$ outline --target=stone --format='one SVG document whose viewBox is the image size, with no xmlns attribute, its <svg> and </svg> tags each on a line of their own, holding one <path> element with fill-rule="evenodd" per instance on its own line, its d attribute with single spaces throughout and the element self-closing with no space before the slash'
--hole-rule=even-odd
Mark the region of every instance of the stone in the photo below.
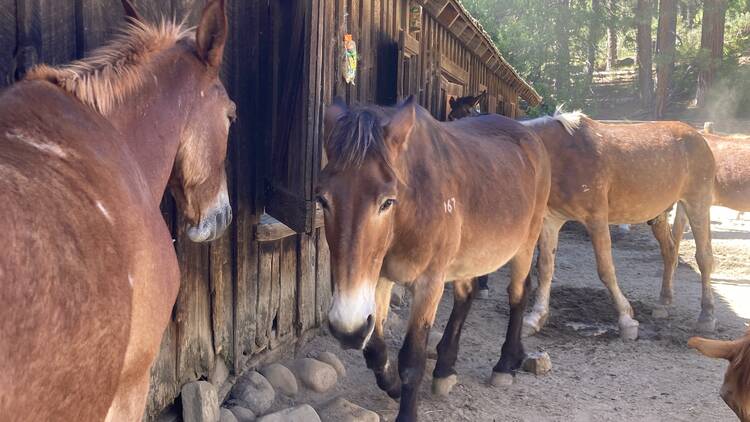
<svg viewBox="0 0 750 422">
<path fill-rule="evenodd" d="M 437 346 L 441 339 L 444 334 L 436 331 L 430 331 L 428 339 L 427 356 L 428 359 L 437 359 Z"/>
<path fill-rule="evenodd" d="M 255 414 L 250 410 L 240 406 L 234 406 L 230 408 L 230 410 L 236 418 L 238 422 L 252 422 L 256 420 Z"/>
<path fill-rule="evenodd" d="M 220 417 L 219 404 L 216 388 L 210 383 L 206 381 L 195 381 L 187 384 L 183 386 L 181 391 L 182 397 L 182 402 L 183 420 L 186 422 L 218 422 Z"/>
<path fill-rule="evenodd" d="M 231 397 L 235 403 L 250 410 L 256 415 L 262 414 L 268 410 L 274 402 L 275 396 L 275 391 L 269 381 L 258 372 L 253 371 L 240 378 L 231 390 Z"/>
<path fill-rule="evenodd" d="M 391 298 L 390 305 L 396 307 L 402 307 L 405 303 L 405 288 L 402 286 L 395 283 L 391 291 Z"/>
<path fill-rule="evenodd" d="M 379 422 L 380 418 L 378 414 L 370 410 L 363 408 L 344 399 L 339 397 L 331 401 L 319 410 L 319 415 L 322 420 L 328 422 Z"/>
<path fill-rule="evenodd" d="M 224 408 L 222 408 L 220 412 L 220 417 L 219 422 L 239 422 L 235 415 L 228 409 Z"/>
<path fill-rule="evenodd" d="M 286 367 L 278 363 L 274 363 L 267 366 L 260 371 L 263 376 L 268 380 L 275 390 L 287 396 L 292 397 L 296 396 L 298 392 L 298 385 L 297 380 L 293 373 Z"/>
<path fill-rule="evenodd" d="M 209 377 L 209 382 L 214 385 L 217 389 L 220 388 L 227 379 L 229 375 L 229 371 L 224 361 L 221 357 L 217 356 L 215 362 L 214 368 Z"/>
<path fill-rule="evenodd" d="M 258 419 L 257 422 L 321 422 L 320 418 L 314 409 L 310 405 L 304 404 L 293 408 L 290 408 L 264 416 Z"/>
<path fill-rule="evenodd" d="M 547 352 L 536 352 L 527 355 L 523 362 L 522 367 L 524 371 L 532 373 L 536 375 L 540 375 L 544 374 L 548 372 L 552 369 L 552 365 L 550 357 Z"/>
<path fill-rule="evenodd" d="M 304 358 L 295 362 L 294 366 L 294 370 L 298 378 L 304 386 L 316 392 L 325 392 L 335 385 L 338 379 L 336 370 L 329 364 L 310 358 Z"/>
<path fill-rule="evenodd" d="M 346 377 L 346 368 L 338 357 L 333 353 L 325 351 L 327 352 L 322 352 L 317 356 L 317 360 L 330 365 L 336 370 L 338 377 Z"/>
</svg>

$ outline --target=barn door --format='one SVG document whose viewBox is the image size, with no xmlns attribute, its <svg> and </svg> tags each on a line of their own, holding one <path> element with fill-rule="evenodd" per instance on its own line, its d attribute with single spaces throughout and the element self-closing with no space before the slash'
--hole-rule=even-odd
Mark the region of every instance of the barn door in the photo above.
<svg viewBox="0 0 750 422">
<path fill-rule="evenodd" d="M 399 100 L 403 99 L 409 95 L 418 93 L 418 79 L 417 81 L 418 69 L 417 56 L 419 53 L 419 42 L 407 32 L 403 30 L 400 33 L 398 48 L 398 72 L 397 85 L 398 83 L 397 94 Z"/>
<path fill-rule="evenodd" d="M 449 81 L 445 76 L 441 76 L 441 99 L 439 115 L 439 119 L 445 121 L 447 118 L 451 110 L 450 105 L 450 99 L 452 98 L 456 99 L 460 97 L 464 96 L 464 86 L 460 84 Z"/>
<path fill-rule="evenodd" d="M 315 207 L 312 196 L 318 164 L 316 160 L 317 145 L 320 137 L 322 93 L 321 89 L 323 33 L 319 24 L 324 17 L 320 10 L 321 0 L 280 0 L 270 2 L 272 25 L 272 53 L 268 59 L 272 61 L 272 96 L 269 100 L 269 105 L 272 109 L 272 126 L 270 144 L 270 161 L 266 163 L 266 185 L 265 208 L 266 212 L 297 232 L 312 232 Z"/>
</svg>

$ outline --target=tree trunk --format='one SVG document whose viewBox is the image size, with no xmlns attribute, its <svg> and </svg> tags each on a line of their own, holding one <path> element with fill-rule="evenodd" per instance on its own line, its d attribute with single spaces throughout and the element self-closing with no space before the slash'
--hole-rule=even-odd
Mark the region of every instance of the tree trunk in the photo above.
<svg viewBox="0 0 750 422">
<path fill-rule="evenodd" d="M 598 43 L 601 37 L 601 26 L 600 22 L 601 16 L 601 0 L 592 0 L 591 5 L 591 18 L 589 24 L 589 30 L 587 44 L 588 44 L 587 57 L 587 82 L 589 87 L 592 84 L 594 71 L 596 66 L 596 60 L 598 49 Z"/>
<path fill-rule="evenodd" d="M 723 55 L 725 20 L 727 5 L 726 0 L 705 0 L 703 18 L 701 40 L 701 52 L 699 58 L 699 64 L 700 68 L 698 78 L 698 84 L 696 94 L 696 105 L 700 108 L 705 107 L 707 96 L 714 81 L 716 72 L 721 62 Z"/>
<path fill-rule="evenodd" d="M 651 106 L 653 99 L 653 78 L 652 41 L 651 28 L 653 9 L 652 0 L 637 0 L 636 10 L 635 14 L 636 18 L 637 61 L 638 67 L 638 85 L 641 102 L 644 106 Z"/>
<path fill-rule="evenodd" d="M 655 95 L 655 101 L 654 116 L 657 120 L 663 118 L 668 105 L 672 75 L 674 70 L 677 13 L 676 0 L 660 0 L 659 7 L 659 20 L 657 34 L 657 52 L 656 57 L 657 75 Z"/>
<path fill-rule="evenodd" d="M 555 81 L 555 85 L 558 96 L 567 97 L 570 87 L 570 51 L 569 47 L 570 37 L 570 0 L 558 0 L 558 15 L 555 24 L 555 29 L 557 41 L 557 65 Z"/>
<path fill-rule="evenodd" d="M 617 25 L 616 21 L 617 17 L 617 0 L 609 0 L 609 15 L 607 21 L 608 48 L 607 65 L 607 69 L 610 70 L 616 68 L 618 59 L 617 40 Z"/>
</svg>

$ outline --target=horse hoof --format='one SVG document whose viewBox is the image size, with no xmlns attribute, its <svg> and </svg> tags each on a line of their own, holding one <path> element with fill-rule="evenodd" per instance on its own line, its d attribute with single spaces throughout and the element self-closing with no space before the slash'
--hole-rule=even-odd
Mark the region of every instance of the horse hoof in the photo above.
<svg viewBox="0 0 750 422">
<path fill-rule="evenodd" d="M 706 318 L 699 318 L 696 327 L 696 331 L 700 333 L 708 333 L 708 334 L 716 332 L 717 322 L 716 318 L 712 317 L 708 317 Z"/>
<path fill-rule="evenodd" d="M 512 374 L 508 373 L 493 372 L 490 380 L 490 384 L 495 387 L 505 387 L 513 385 L 513 378 L 514 378 Z"/>
<path fill-rule="evenodd" d="M 489 299 L 489 289 L 480 289 L 477 294 L 477 298 L 480 299 Z"/>
<path fill-rule="evenodd" d="M 669 309 L 667 306 L 663 305 L 658 305 L 653 309 L 652 313 L 652 317 L 656 319 L 665 319 L 669 317 Z"/>
<path fill-rule="evenodd" d="M 432 389 L 432 394 L 441 397 L 446 397 L 451 393 L 452 389 L 457 382 L 457 375 L 454 374 L 444 378 L 433 378 Z"/>
<path fill-rule="evenodd" d="M 530 313 L 524 317 L 522 331 L 522 337 L 529 337 L 534 335 L 539 332 L 546 321 L 546 316 L 541 316 L 536 313 Z"/>
<path fill-rule="evenodd" d="M 631 341 L 638 339 L 638 334 L 639 322 L 627 316 L 628 317 L 622 317 L 619 322 L 619 334 L 622 340 Z"/>
</svg>

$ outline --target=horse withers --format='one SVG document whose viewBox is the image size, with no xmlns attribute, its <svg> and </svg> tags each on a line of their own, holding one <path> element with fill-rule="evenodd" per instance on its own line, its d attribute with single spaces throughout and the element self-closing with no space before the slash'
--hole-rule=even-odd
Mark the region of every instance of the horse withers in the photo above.
<svg viewBox="0 0 750 422">
<path fill-rule="evenodd" d="M 189 226 L 186 232 L 193 241 L 208 241 L 220 236 L 231 220 L 224 165 L 229 127 L 236 111 L 218 77 L 227 31 L 223 0 L 209 1 L 195 33 L 169 21 L 154 25 L 142 21 L 128 0 L 122 0 L 131 20 L 121 36 L 81 61 L 58 67 L 40 66 L 0 94 L 0 208 L 6 221 L 0 242 L 7 247 L 0 257 L 0 338 L 0 416 L 16 421 L 133 421 L 142 419 L 149 387 L 149 369 L 156 356 L 176 299 L 180 278 L 172 238 L 158 207 L 168 183 Z"/>
<path fill-rule="evenodd" d="M 538 264 L 539 284 L 533 309 L 525 319 L 524 330 L 527 335 L 539 331 L 548 317 L 550 290 L 559 230 L 566 221 L 573 220 L 583 224 L 590 235 L 594 249 L 599 277 L 609 291 L 617 309 L 620 334 L 624 339 L 636 339 L 639 323 L 634 318 L 632 307 L 619 288 L 612 257 L 609 224 L 630 224 L 648 221 L 659 243 L 664 262 L 663 283 L 658 311 L 667 314 L 672 301 L 672 281 L 677 255 L 665 211 L 678 201 L 684 206 L 693 228 L 696 241 L 696 260 L 700 269 L 702 285 L 702 307 L 697 326 L 698 331 L 711 331 L 715 330 L 714 301 L 710 283 L 713 264 L 709 215 L 711 204 L 715 163 L 710 149 L 701 135 L 689 125 L 678 122 L 655 122 L 632 124 L 609 124 L 595 121 L 576 111 L 522 122 L 542 139 L 551 157 L 552 173 L 552 188 L 549 201 L 549 212 L 540 236 Z"/>
<path fill-rule="evenodd" d="M 520 336 L 532 256 L 545 213 L 550 183 L 549 159 L 539 138 L 519 123 L 494 114 L 448 123 L 438 122 L 411 97 L 396 108 L 360 107 L 350 109 L 338 100 L 327 108 L 325 119 L 325 147 L 329 161 L 320 177 L 317 195 L 324 212 L 326 238 L 330 247 L 334 292 L 329 315 L 330 331 L 344 347 L 362 349 L 368 367 L 374 372 L 378 385 L 392 397 L 400 397 L 399 421 L 412 421 L 417 419 L 417 393 L 425 367 L 427 341 L 446 280 L 454 280 L 454 307 L 438 349 L 438 360 L 433 375 L 433 392 L 446 395 L 456 381 L 455 365 L 461 329 L 475 292 L 474 277 L 494 271 L 510 260 L 512 271 L 509 290 L 510 318 L 505 344 L 490 381 L 495 385 L 507 384 L 525 356 Z M 393 281 L 408 287 L 413 295 L 407 334 L 398 358 L 398 373 L 387 356 L 384 331 Z"/>
</svg>

